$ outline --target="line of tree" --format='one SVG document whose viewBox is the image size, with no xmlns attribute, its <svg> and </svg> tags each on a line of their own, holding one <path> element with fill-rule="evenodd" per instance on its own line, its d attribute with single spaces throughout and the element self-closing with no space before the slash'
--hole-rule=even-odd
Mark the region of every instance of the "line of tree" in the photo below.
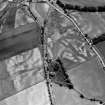
<svg viewBox="0 0 105 105">
<path fill-rule="evenodd" d="M 93 45 L 95 45 L 101 42 L 105 41 L 105 33 L 104 33 L 99 36 L 93 39 L 92 40 Z"/>
<path fill-rule="evenodd" d="M 75 5 L 71 4 L 73 5 L 69 4 L 65 4 L 63 3 L 59 0 L 56 1 L 56 2 L 58 6 L 59 6 L 64 10 L 73 10 L 81 12 L 105 12 L 105 5 L 101 6 L 85 6 Z"/>
</svg>

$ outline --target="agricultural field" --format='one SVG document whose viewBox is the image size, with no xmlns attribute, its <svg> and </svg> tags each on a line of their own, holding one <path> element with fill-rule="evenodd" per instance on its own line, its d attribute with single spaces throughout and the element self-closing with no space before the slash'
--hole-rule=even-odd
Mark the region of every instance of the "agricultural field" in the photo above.
<svg viewBox="0 0 105 105">
<path fill-rule="evenodd" d="M 105 12 L 82 12 L 75 8 L 75 10 L 64 10 L 65 8 L 61 8 L 59 4 L 56 4 L 57 0 L 53 1 L 45 0 L 34 0 L 30 1 L 24 0 L 1 0 L 0 3 L 0 105 L 105 105 L 105 50 L 104 46 L 105 42 L 104 36 L 105 30 Z M 101 6 L 105 9 L 105 0 L 58 0 L 64 4 L 69 4 L 74 6 L 76 5 L 81 7 L 97 7 Z M 95 43 L 97 44 L 92 43 L 95 39 L 100 40 Z M 98 38 L 103 35 L 103 37 L 99 39 Z"/>
</svg>

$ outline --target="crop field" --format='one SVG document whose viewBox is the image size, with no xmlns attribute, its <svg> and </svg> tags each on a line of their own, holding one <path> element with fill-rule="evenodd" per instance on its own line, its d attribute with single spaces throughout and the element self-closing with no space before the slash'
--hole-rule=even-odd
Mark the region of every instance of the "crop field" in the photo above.
<svg viewBox="0 0 105 105">
<path fill-rule="evenodd" d="M 105 0 L 0 0 L 0 105 L 105 105 Z"/>
</svg>

